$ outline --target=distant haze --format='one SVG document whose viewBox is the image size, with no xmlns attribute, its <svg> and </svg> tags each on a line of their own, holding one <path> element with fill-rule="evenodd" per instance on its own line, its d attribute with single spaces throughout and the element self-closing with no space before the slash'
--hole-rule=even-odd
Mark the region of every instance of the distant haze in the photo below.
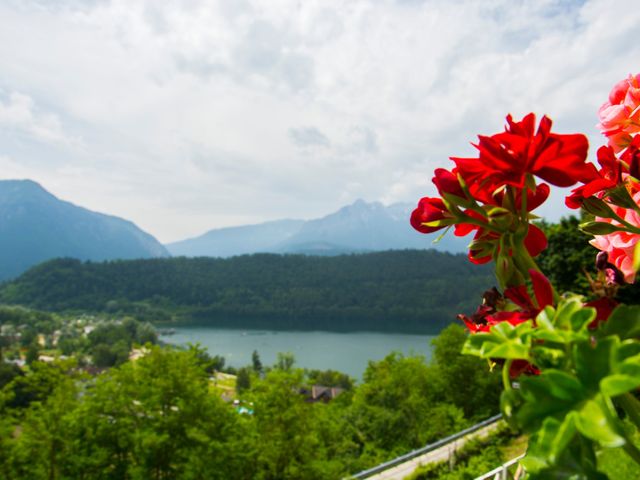
<svg viewBox="0 0 640 480">
<path fill-rule="evenodd" d="M 386 207 L 380 203 L 369 203 L 359 200 L 350 205 L 346 206 L 333 213 L 320 218 L 306 221 L 298 220 L 282 220 L 240 227 L 212 230 L 198 237 L 166 245 L 172 255 L 225 257 L 242 254 L 260 252 L 287 253 L 302 253 L 320 255 L 334 255 L 344 253 L 416 248 L 415 249 L 433 248 L 451 252 L 463 252 L 470 239 L 457 238 L 451 233 L 443 238 L 439 243 L 433 244 L 438 235 L 423 235 L 414 230 L 409 223 L 409 215 L 414 206 L 409 204 L 396 204 Z"/>
</svg>

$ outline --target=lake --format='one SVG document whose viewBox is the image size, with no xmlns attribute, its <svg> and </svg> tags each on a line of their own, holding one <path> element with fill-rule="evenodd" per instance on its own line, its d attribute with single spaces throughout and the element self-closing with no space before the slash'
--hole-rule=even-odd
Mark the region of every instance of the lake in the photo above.
<svg viewBox="0 0 640 480">
<path fill-rule="evenodd" d="M 162 341 L 169 343 L 183 345 L 196 342 L 207 348 L 211 355 L 220 355 L 224 357 L 228 366 L 239 367 L 251 364 L 252 351 L 257 350 L 263 365 L 274 365 L 278 352 L 290 352 L 294 354 L 297 367 L 326 370 L 331 369 L 340 371 L 360 380 L 369 360 L 380 360 L 394 350 L 405 354 L 416 353 L 429 358 L 431 350 L 431 341 L 435 336 L 429 335 L 362 332 L 341 333 L 317 331 L 281 331 L 221 329 L 213 327 L 191 326 L 173 327 L 176 334 L 160 336 Z"/>
</svg>

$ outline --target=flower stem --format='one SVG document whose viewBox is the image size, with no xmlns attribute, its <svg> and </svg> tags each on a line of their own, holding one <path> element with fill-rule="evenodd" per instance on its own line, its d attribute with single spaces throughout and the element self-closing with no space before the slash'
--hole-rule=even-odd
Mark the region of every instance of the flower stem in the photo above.
<svg viewBox="0 0 640 480">
<path fill-rule="evenodd" d="M 463 215 L 459 217 L 458 223 L 462 223 L 474 225 L 481 227 L 483 229 L 491 231 L 497 233 L 502 234 L 503 230 L 496 228 L 488 223 L 482 222 L 467 215 Z"/>
<path fill-rule="evenodd" d="M 503 364 L 502 377 L 503 385 L 505 390 L 507 391 L 512 390 L 512 387 L 510 375 L 511 366 L 513 362 L 513 359 L 506 359 L 504 366 Z"/>
<path fill-rule="evenodd" d="M 521 209 L 520 213 L 521 219 L 524 222 L 528 223 L 527 199 L 527 186 L 525 185 L 522 190 L 521 195 Z"/>
</svg>

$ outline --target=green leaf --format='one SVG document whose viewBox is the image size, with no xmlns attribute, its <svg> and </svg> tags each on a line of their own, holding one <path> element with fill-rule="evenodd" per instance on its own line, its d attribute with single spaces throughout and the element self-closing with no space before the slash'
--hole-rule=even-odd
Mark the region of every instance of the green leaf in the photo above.
<svg viewBox="0 0 640 480">
<path fill-rule="evenodd" d="M 603 446 L 613 448 L 623 446 L 626 441 L 623 432 L 620 431 L 617 425 L 613 423 L 611 417 L 607 411 L 607 406 L 604 399 L 599 395 L 594 399 L 586 401 L 578 413 L 575 417 L 576 427 L 582 434 Z"/>
<path fill-rule="evenodd" d="M 523 466 L 530 472 L 536 472 L 554 465 L 572 440 L 576 434 L 575 415 L 572 413 L 565 417 L 562 422 L 553 417 L 549 417 L 545 419 L 541 427 L 530 439 L 527 455 L 522 461 Z"/>
<path fill-rule="evenodd" d="M 531 354 L 534 364 L 543 369 L 554 368 L 558 368 L 562 366 L 567 356 L 566 350 L 562 344 L 555 344 L 556 346 L 550 341 L 546 341 L 543 343 L 532 346 L 531 350 Z M 536 336 L 536 340 L 541 337 Z"/>
<path fill-rule="evenodd" d="M 633 358 L 640 360 L 640 342 L 635 339 L 627 339 L 620 343 L 620 344 L 616 350 L 614 357 L 614 363 L 620 363 L 632 360 Z"/>
<path fill-rule="evenodd" d="M 480 357 L 483 357 L 483 346 L 485 341 L 493 341 L 491 335 L 487 333 L 475 333 L 477 334 L 472 334 L 468 337 L 463 345 L 461 353 L 468 355 L 472 355 Z"/>
<path fill-rule="evenodd" d="M 594 235 L 606 235 L 618 231 L 623 230 L 619 227 L 615 226 L 610 223 L 601 222 L 597 222 L 588 222 L 584 223 L 579 226 L 580 230 L 586 233 Z"/>
<path fill-rule="evenodd" d="M 581 298 L 576 295 L 562 301 L 558 306 L 556 314 L 553 322 L 556 328 L 570 330 L 573 324 L 571 320 L 576 313 L 584 308 Z"/>
<path fill-rule="evenodd" d="M 495 346 L 490 350 L 485 352 L 485 356 L 488 358 L 519 359 L 529 359 L 529 346 L 512 342 L 505 342 Z"/>
<path fill-rule="evenodd" d="M 554 465 L 534 471 L 528 469 L 527 480 L 609 480 L 607 476 L 596 469 L 596 459 L 593 442 L 582 436 L 576 435 L 572 441 L 562 454 L 556 461 Z"/>
<path fill-rule="evenodd" d="M 531 344 L 530 335 L 532 328 L 531 322 L 527 321 L 515 327 L 506 322 L 502 322 L 492 327 L 489 333 L 478 333 L 470 336 L 465 344 L 463 348 L 463 353 L 475 355 L 484 358 L 525 359 L 529 359 L 529 351 Z"/>
<path fill-rule="evenodd" d="M 587 398 L 587 391 L 576 377 L 564 371 L 555 369 L 549 369 L 537 376 L 525 377 L 520 379 L 520 392 L 524 402 L 516 414 L 519 424 L 527 431 L 535 431 L 548 416 L 560 415 L 565 416 L 575 409 L 579 408 L 580 403 Z"/>
<path fill-rule="evenodd" d="M 573 354 L 577 376 L 582 384 L 593 391 L 597 391 L 601 380 L 611 374 L 611 365 L 614 353 L 620 343 L 617 337 L 613 336 L 599 340 L 594 346 L 588 341 L 580 342 L 574 346 Z"/>
<path fill-rule="evenodd" d="M 546 306 L 538 315 L 536 318 L 536 321 L 539 328 L 543 327 L 549 330 L 554 330 L 555 328 L 553 324 L 553 320 L 555 317 L 556 310 L 551 306 Z"/>
<path fill-rule="evenodd" d="M 610 397 L 614 397 L 633 390 L 640 387 L 640 342 L 633 340 L 628 340 L 618 345 L 613 353 L 612 360 L 612 374 L 601 380 L 600 385 L 600 389 L 603 394 Z"/>
<path fill-rule="evenodd" d="M 573 331 L 577 332 L 586 330 L 591 322 L 596 318 L 596 308 L 586 307 L 583 306 L 580 310 L 576 311 L 571 317 L 571 323 Z"/>
<path fill-rule="evenodd" d="M 577 378 L 562 370 L 550 369 L 545 372 L 544 375 L 545 379 L 548 380 L 548 385 L 549 393 L 558 399 L 565 400 L 570 402 L 579 400 L 584 394 L 584 388 Z"/>
<path fill-rule="evenodd" d="M 603 379 L 600 383 L 600 389 L 603 394 L 610 397 L 614 397 L 633 390 L 640 386 L 640 375 L 613 374 Z M 640 373 L 640 366 L 638 369 L 638 373 Z"/>
</svg>

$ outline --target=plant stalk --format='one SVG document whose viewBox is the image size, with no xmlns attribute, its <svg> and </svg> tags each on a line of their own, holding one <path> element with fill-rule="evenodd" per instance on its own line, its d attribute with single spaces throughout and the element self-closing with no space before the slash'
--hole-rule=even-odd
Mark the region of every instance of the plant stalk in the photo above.
<svg viewBox="0 0 640 480">
<path fill-rule="evenodd" d="M 513 359 L 507 359 L 503 367 L 502 374 L 502 378 L 503 384 L 505 391 L 509 391 L 512 390 L 511 378 L 510 377 L 510 372 L 513 361 Z"/>
</svg>

